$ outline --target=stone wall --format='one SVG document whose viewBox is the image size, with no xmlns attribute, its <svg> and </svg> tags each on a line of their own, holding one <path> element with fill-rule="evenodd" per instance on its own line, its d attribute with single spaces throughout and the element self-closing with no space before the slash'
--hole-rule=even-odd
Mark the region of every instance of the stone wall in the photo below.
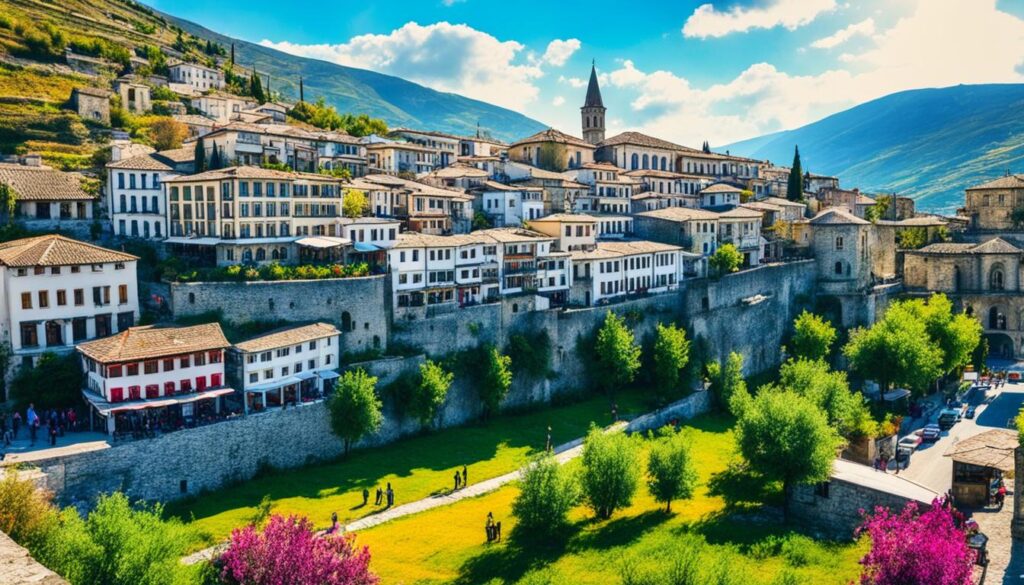
<svg viewBox="0 0 1024 585">
<path fill-rule="evenodd" d="M 220 310 L 224 319 L 232 322 L 267 321 L 279 320 L 293 322 L 325 321 L 336 325 L 342 330 L 341 349 L 343 353 L 386 347 L 389 327 L 389 311 L 384 299 L 389 298 L 386 289 L 386 276 L 381 275 L 359 278 L 316 280 L 235 282 L 176 283 L 170 285 L 170 307 L 174 318 L 197 315 Z"/>
<path fill-rule="evenodd" d="M 27 551 L 12 540 L 4 533 L 0 531 L 0 583 L 11 585 L 31 584 L 36 585 L 68 585 L 65 580 L 33 559 Z"/>
</svg>

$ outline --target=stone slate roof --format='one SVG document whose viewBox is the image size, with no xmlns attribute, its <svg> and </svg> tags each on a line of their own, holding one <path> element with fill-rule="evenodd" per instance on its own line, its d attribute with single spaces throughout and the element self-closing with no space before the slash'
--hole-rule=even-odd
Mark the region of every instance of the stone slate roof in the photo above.
<svg viewBox="0 0 1024 585">
<path fill-rule="evenodd" d="M 913 253 L 949 254 L 956 254 L 969 253 L 975 246 L 975 244 L 967 243 L 940 242 L 931 244 L 912 252 Z"/>
<path fill-rule="evenodd" d="M 554 213 L 546 216 L 531 220 L 527 223 L 540 222 L 570 222 L 593 223 L 596 221 L 596 217 L 585 214 L 562 213 Z"/>
<path fill-rule="evenodd" d="M 675 151 L 697 152 L 696 149 L 683 146 L 638 132 L 629 131 L 618 134 L 603 141 L 598 144 L 599 147 L 620 145 L 621 144 L 629 144 L 652 148 Z"/>
<path fill-rule="evenodd" d="M 1021 254 L 1022 250 L 1003 239 L 998 237 L 979 244 L 971 243 L 961 243 L 943 242 L 931 244 L 916 251 L 917 253 L 936 254 Z"/>
<path fill-rule="evenodd" d="M 717 183 L 700 191 L 701 194 L 734 193 L 738 193 L 743 192 L 741 188 L 725 183 Z"/>
<path fill-rule="evenodd" d="M 867 225 L 869 222 L 852 214 L 844 208 L 832 207 L 821 212 L 809 221 L 811 225 Z"/>
<path fill-rule="evenodd" d="M 978 245 L 972 250 L 976 253 L 983 254 L 1018 254 L 1023 251 L 1008 242 L 1000 238 L 996 237 Z"/>
<path fill-rule="evenodd" d="M 158 327 L 152 326 L 132 327 L 113 336 L 79 344 L 77 348 L 83 354 L 101 363 L 112 363 L 141 360 L 225 348 L 231 345 L 224 336 L 219 322 L 187 327 Z"/>
<path fill-rule="evenodd" d="M 680 222 L 695 220 L 718 220 L 719 214 L 707 210 L 681 207 L 670 207 L 661 209 L 638 213 L 637 216 L 654 218 Z"/>
<path fill-rule="evenodd" d="M 53 234 L 17 240 L 0 244 L 0 264 L 12 267 L 57 266 L 81 265 L 133 261 L 139 259 L 133 255 L 104 248 L 58 235 Z"/>
<path fill-rule="evenodd" d="M 107 168 L 115 169 L 134 170 L 175 171 L 177 163 L 186 163 L 194 161 L 194 148 L 184 148 L 151 153 L 124 159 L 107 164 Z"/>
<path fill-rule="evenodd" d="M 945 457 L 951 457 L 953 461 L 997 469 L 1006 472 L 1014 471 L 1014 452 L 1018 445 L 1017 433 L 1006 429 L 993 429 L 958 442 L 945 453 Z"/>
<path fill-rule="evenodd" d="M 95 201 L 95 196 L 85 191 L 82 184 L 84 176 L 77 173 L 64 172 L 42 167 L 30 167 L 14 164 L 0 164 L 0 183 L 4 183 L 14 189 L 16 201 Z"/>
<path fill-rule="evenodd" d="M 259 352 L 307 342 L 340 334 L 339 330 L 333 325 L 326 323 L 315 323 L 309 325 L 284 329 L 273 332 L 239 343 L 235 344 L 235 348 L 244 352 Z"/>
<path fill-rule="evenodd" d="M 596 66 L 592 64 L 592 69 L 589 81 L 584 106 L 582 107 L 599 107 L 604 108 L 603 102 L 600 91 L 596 70 Z"/>
<path fill-rule="evenodd" d="M 1016 174 L 1018 175 L 1007 175 L 984 183 L 976 186 L 967 188 L 967 191 L 987 189 L 1009 189 L 1024 188 L 1024 175 Z"/>
<path fill-rule="evenodd" d="M 78 87 L 73 90 L 78 93 L 95 97 L 104 98 L 109 98 L 111 95 L 111 91 L 99 88 L 87 87 Z"/>
<path fill-rule="evenodd" d="M 593 149 L 594 145 L 588 143 L 581 139 L 552 128 L 542 131 L 513 143 L 510 147 L 527 144 L 542 142 L 550 142 L 562 144 L 566 144 Z"/>
</svg>

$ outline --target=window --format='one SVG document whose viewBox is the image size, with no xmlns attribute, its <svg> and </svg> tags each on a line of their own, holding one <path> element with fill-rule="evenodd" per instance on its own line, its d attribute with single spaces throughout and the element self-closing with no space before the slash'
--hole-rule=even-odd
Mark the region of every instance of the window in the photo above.
<svg viewBox="0 0 1024 585">
<path fill-rule="evenodd" d="M 195 353 L 194 356 L 194 366 L 204 366 L 207 362 L 205 353 Z"/>
<path fill-rule="evenodd" d="M 21 293 L 21 305 L 22 309 L 32 309 L 32 298 L 31 293 L 27 292 Z"/>
<path fill-rule="evenodd" d="M 87 318 L 82 317 L 72 319 L 72 329 L 73 341 L 77 342 L 86 339 L 87 335 Z"/>
<path fill-rule="evenodd" d="M 185 355 L 187 356 L 183 356 L 179 358 L 181 368 L 186 368 L 190 367 L 190 356 Z"/>
<path fill-rule="evenodd" d="M 74 306 L 80 306 L 84 305 L 84 289 L 76 289 L 73 291 L 74 301 Z"/>
<path fill-rule="evenodd" d="M 155 361 L 148 361 L 144 363 L 144 374 L 153 374 L 158 373 L 159 369 L 159 362 Z"/>
<path fill-rule="evenodd" d="M 22 347 L 38 347 L 38 335 L 36 323 L 22 323 L 20 327 L 21 333 L 21 343 Z"/>
<path fill-rule="evenodd" d="M 172 371 L 175 369 L 174 360 L 172 359 L 164 359 L 163 362 L 163 371 L 166 372 Z"/>
<path fill-rule="evenodd" d="M 139 373 L 139 363 L 131 363 L 126 366 L 126 376 L 137 376 Z"/>
<path fill-rule="evenodd" d="M 844 245 L 843 238 L 842 236 L 837 236 L 835 240 L 835 249 L 838 250 L 842 250 Z"/>
<path fill-rule="evenodd" d="M 258 381 L 258 373 L 254 372 L 249 374 L 249 383 L 257 383 Z"/>
<path fill-rule="evenodd" d="M 119 296 L 119 304 L 128 304 L 128 286 L 125 284 L 123 284 L 118 286 Z"/>
<path fill-rule="evenodd" d="M 66 294 L 66 290 L 57 290 L 56 294 L 57 304 L 59 306 L 65 306 L 67 303 Z"/>
</svg>

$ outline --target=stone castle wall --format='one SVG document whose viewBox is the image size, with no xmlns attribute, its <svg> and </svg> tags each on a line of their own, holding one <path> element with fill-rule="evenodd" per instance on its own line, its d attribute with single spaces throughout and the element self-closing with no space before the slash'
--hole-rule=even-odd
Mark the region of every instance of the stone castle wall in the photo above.
<svg viewBox="0 0 1024 585">
<path fill-rule="evenodd" d="M 386 276 L 381 275 L 358 278 L 315 280 L 235 282 L 171 283 L 169 303 L 174 318 L 193 316 L 219 310 L 225 320 L 240 323 L 254 321 L 276 321 L 301 322 L 324 321 L 335 324 L 342 330 L 341 343 L 342 352 L 358 352 L 373 348 L 385 349 L 388 340 L 389 312 L 384 299 L 389 298 L 386 292 Z"/>
</svg>

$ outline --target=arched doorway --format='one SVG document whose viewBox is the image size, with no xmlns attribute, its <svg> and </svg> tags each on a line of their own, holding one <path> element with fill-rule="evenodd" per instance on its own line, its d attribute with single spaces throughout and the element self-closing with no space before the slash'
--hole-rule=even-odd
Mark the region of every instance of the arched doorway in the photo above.
<svg viewBox="0 0 1024 585">
<path fill-rule="evenodd" d="M 1005 330 L 1007 327 L 1006 317 L 1005 312 L 1001 311 L 997 305 L 990 308 L 988 315 L 987 329 L 998 330 Z"/>
<path fill-rule="evenodd" d="M 350 314 L 348 311 L 344 311 L 341 316 L 342 330 L 343 332 L 347 332 L 352 330 L 352 319 Z"/>
<path fill-rule="evenodd" d="M 984 338 L 988 341 L 989 347 L 989 356 L 1010 359 L 1014 357 L 1015 353 L 1013 340 L 1006 334 L 996 333 L 998 334 L 986 334 Z"/>
</svg>

